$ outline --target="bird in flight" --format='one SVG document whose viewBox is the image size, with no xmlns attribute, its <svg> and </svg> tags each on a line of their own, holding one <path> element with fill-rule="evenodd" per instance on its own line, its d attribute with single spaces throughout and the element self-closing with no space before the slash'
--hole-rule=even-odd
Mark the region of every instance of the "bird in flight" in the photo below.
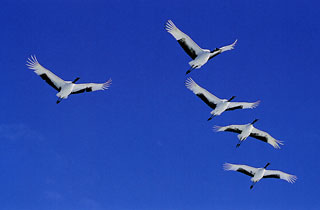
<svg viewBox="0 0 320 210">
<path fill-rule="evenodd" d="M 165 29 L 177 40 L 180 45 L 184 50 L 192 59 L 193 60 L 189 62 L 190 67 L 191 67 L 186 73 L 186 74 L 190 73 L 193 69 L 198 69 L 202 66 L 207 63 L 207 61 L 220 54 L 223 52 L 234 49 L 234 47 L 237 42 L 237 40 L 233 43 L 224 47 L 216 48 L 213 50 L 203 49 L 198 46 L 191 38 L 176 27 L 174 23 L 170 20 L 168 20 L 165 26 Z"/>
<path fill-rule="evenodd" d="M 266 170 L 266 169 L 270 164 L 271 163 L 267 163 L 264 168 L 255 168 L 250 166 L 226 163 L 223 166 L 224 170 L 230 171 L 229 170 L 241 172 L 242 173 L 252 177 L 251 180 L 253 183 L 250 187 L 251 190 L 255 184 L 259 181 L 264 178 L 276 178 L 284 180 L 290 183 L 294 183 L 297 179 L 298 178 L 294 175 L 288 174 L 284 172 L 277 170 Z"/>
<path fill-rule="evenodd" d="M 210 112 L 211 116 L 208 120 L 208 121 L 212 119 L 215 116 L 221 115 L 224 111 L 227 111 L 239 109 L 252 109 L 258 106 L 260 102 L 261 101 L 252 102 L 254 103 L 244 102 L 231 102 L 235 97 L 236 96 L 232 96 L 229 100 L 225 99 L 220 99 L 214 95 L 209 92 L 205 89 L 201 87 L 195 82 L 191 78 L 187 78 L 186 82 L 185 83 L 186 87 L 189 89 L 208 105 L 208 106 L 214 109 Z"/>
<path fill-rule="evenodd" d="M 100 90 L 104 90 L 108 88 L 111 84 L 112 80 L 110 78 L 107 82 L 103 83 L 92 83 L 74 84 L 81 78 L 77 77 L 75 80 L 71 81 L 65 81 L 57 76 L 49 70 L 40 65 L 35 56 L 31 56 L 31 58 L 28 58 L 27 63 L 28 68 L 31 69 L 51 86 L 59 92 L 55 95 L 59 98 L 56 103 L 60 103 L 62 99 L 67 99 L 70 94 L 75 94 Z"/>
<path fill-rule="evenodd" d="M 282 141 L 277 140 L 274 138 L 269 134 L 254 127 L 253 124 L 257 122 L 258 120 L 259 119 L 255 119 L 253 122 L 243 125 L 238 125 L 218 126 L 214 126 L 214 130 L 217 132 L 224 131 L 230 132 L 239 133 L 238 135 L 239 143 L 235 147 L 239 147 L 241 143 L 245 140 L 250 136 L 257 139 L 265 142 L 271 145 L 276 149 L 280 149 L 280 148 L 279 144 L 283 145 Z"/>
</svg>

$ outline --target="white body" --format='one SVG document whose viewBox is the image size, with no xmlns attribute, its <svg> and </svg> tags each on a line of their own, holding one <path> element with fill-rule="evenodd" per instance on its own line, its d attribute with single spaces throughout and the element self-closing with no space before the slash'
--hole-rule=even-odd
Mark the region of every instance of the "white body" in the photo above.
<svg viewBox="0 0 320 210">
<path fill-rule="evenodd" d="M 210 50 L 201 50 L 204 52 L 202 52 L 193 60 L 189 62 L 189 65 L 193 68 L 197 69 L 201 68 L 204 64 L 206 64 L 210 57 Z"/>
<path fill-rule="evenodd" d="M 257 182 L 262 179 L 265 173 L 266 169 L 264 168 L 257 168 L 254 175 L 251 179 L 252 182 Z"/>
<path fill-rule="evenodd" d="M 224 111 L 226 111 L 230 104 L 230 102 L 229 102 L 225 99 L 224 99 L 219 102 L 217 104 L 216 108 L 209 113 L 212 115 L 217 116 L 221 115 Z"/>
<path fill-rule="evenodd" d="M 65 84 L 61 86 L 61 91 L 56 94 L 56 96 L 62 99 L 67 99 L 68 97 L 72 92 L 75 86 L 75 84 L 70 81 L 66 81 L 66 83 Z"/>
<path fill-rule="evenodd" d="M 242 141 L 246 140 L 252 131 L 254 127 L 253 126 L 252 124 L 247 124 L 242 131 L 237 137 L 238 137 L 240 141 Z"/>
</svg>

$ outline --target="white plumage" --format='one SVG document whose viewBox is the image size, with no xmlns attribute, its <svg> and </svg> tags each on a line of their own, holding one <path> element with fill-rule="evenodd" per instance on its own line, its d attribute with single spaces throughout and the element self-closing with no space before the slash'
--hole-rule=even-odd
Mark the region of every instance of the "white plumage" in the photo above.
<svg viewBox="0 0 320 210">
<path fill-rule="evenodd" d="M 112 80 L 110 78 L 107 82 L 103 83 L 91 83 L 75 84 L 75 82 L 80 78 L 76 78 L 73 82 L 69 81 L 65 81 L 57 76 L 53 73 L 47 69 L 40 65 L 35 56 L 31 56 L 31 58 L 28 58 L 27 63 L 28 68 L 31 69 L 51 86 L 58 91 L 57 96 L 60 99 L 56 102 L 58 103 L 63 99 L 67 99 L 70 94 L 74 94 L 93 91 L 102 90 L 108 89 L 108 88 L 111 84 Z"/>
<path fill-rule="evenodd" d="M 219 115 L 220 115 L 225 111 L 227 111 L 239 109 L 251 109 L 256 107 L 259 105 L 260 101 L 252 102 L 254 103 L 244 102 L 229 102 L 235 98 L 235 96 L 234 96 L 228 100 L 226 99 L 220 99 L 214 95 L 209 92 L 205 89 L 201 87 L 195 82 L 191 78 L 187 78 L 186 82 L 185 83 L 186 87 L 189 89 L 201 99 L 210 107 L 213 109 L 210 113 L 212 115 L 208 120 L 212 119 L 212 117 Z"/>
<path fill-rule="evenodd" d="M 280 149 L 280 148 L 279 144 L 283 145 L 283 142 L 278 140 L 274 138 L 269 134 L 268 133 L 255 128 L 253 124 L 259 120 L 257 119 L 250 123 L 243 125 L 238 125 L 218 126 L 214 126 L 214 130 L 217 132 L 224 131 L 238 133 L 240 134 L 238 136 L 239 142 L 237 145 L 238 148 L 244 139 L 245 140 L 250 136 L 257 139 L 265 142 L 271 145 L 276 149 Z"/>
<path fill-rule="evenodd" d="M 228 170 L 237 171 L 245 174 L 252 177 L 251 180 L 253 183 L 250 188 L 251 190 L 255 183 L 259 181 L 263 178 L 275 178 L 282 179 L 290 183 L 294 183 L 297 179 L 298 178 L 294 175 L 288 174 L 281 171 L 275 170 L 266 170 L 266 169 L 270 163 L 267 163 L 265 167 L 263 168 L 255 168 L 250 166 L 226 163 L 223 166 L 224 170 Z"/>
<path fill-rule="evenodd" d="M 190 37 L 178 29 L 175 25 L 171 20 L 168 20 L 165 26 L 165 28 L 178 42 L 184 50 L 193 60 L 188 63 L 191 67 L 186 73 L 186 74 L 190 73 L 193 69 L 197 69 L 204 65 L 209 60 L 219 54 L 226 51 L 234 49 L 235 43 L 236 45 L 237 40 L 233 43 L 230 45 L 219 48 L 215 48 L 217 49 L 211 51 L 207 49 L 203 49 L 198 46 Z"/>
</svg>

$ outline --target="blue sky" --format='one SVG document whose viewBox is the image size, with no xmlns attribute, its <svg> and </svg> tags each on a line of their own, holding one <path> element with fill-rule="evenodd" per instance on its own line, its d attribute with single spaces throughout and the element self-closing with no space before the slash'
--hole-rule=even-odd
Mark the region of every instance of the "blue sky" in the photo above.
<svg viewBox="0 0 320 210">
<path fill-rule="evenodd" d="M 0 132 L 0 201 L 2 210 L 126 210 L 263 209 L 319 209 L 319 136 L 319 61 L 318 57 L 319 41 L 319 3 L 315 1 L 195 1 L 84 1 L 71 1 L 2 0 L 0 12 L 1 31 L 0 35 L 2 75 L 0 79 L 2 90 Z M 228 98 L 235 95 L 239 101 L 251 101 L 262 100 L 260 106 L 253 110 L 239 110 L 226 113 L 207 122 L 211 109 L 184 86 L 185 75 L 190 59 L 170 34 L 164 30 L 164 23 L 171 18 L 178 27 L 204 48 L 211 49 L 229 44 L 238 39 L 236 49 L 218 56 L 190 75 L 200 85 L 221 98 Z M 55 91 L 24 65 L 26 59 L 34 53 L 41 64 L 66 80 L 81 78 L 79 82 L 103 82 L 112 77 L 113 83 L 109 90 L 72 96 L 58 105 Z M 248 138 L 239 149 L 235 148 L 237 137 L 230 133 L 214 133 L 211 128 L 215 125 L 244 124 L 249 122 L 259 117 L 256 127 L 269 132 L 274 137 L 285 142 L 281 150 L 275 150 L 271 146 Z M 279 169 L 298 176 L 297 182 L 293 185 L 281 180 L 262 180 L 250 191 L 250 178 L 240 173 L 223 171 L 222 166 L 225 162 L 244 164 L 262 168 L 269 161 L 269 169 Z"/>
</svg>

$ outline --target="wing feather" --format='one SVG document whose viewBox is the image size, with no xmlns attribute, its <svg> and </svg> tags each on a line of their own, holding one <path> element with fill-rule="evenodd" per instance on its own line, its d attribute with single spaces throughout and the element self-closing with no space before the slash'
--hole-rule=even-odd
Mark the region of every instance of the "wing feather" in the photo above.
<svg viewBox="0 0 320 210">
<path fill-rule="evenodd" d="M 217 104 L 222 101 L 220 99 L 209 92 L 205 89 L 201 87 L 189 77 L 186 81 L 185 83 L 186 87 L 192 91 L 195 94 L 202 100 L 210 107 L 213 109 L 215 109 Z"/>
<path fill-rule="evenodd" d="M 271 136 L 271 135 L 266 132 L 260 130 L 256 128 L 253 128 L 253 129 L 250 134 L 250 136 L 257 139 L 265 142 L 268 143 L 274 147 L 274 148 L 279 149 L 280 149 L 279 143 L 281 145 L 283 145 L 283 142 L 278 140 L 277 140 Z"/>
<path fill-rule="evenodd" d="M 75 85 L 71 94 L 76 94 L 86 92 L 88 92 L 100 90 L 104 90 L 109 88 L 112 82 L 112 81 L 110 78 L 107 82 L 103 83 L 91 83 L 75 84 Z"/>
<path fill-rule="evenodd" d="M 239 134 L 243 131 L 246 126 L 247 125 L 229 125 L 227 126 L 214 126 L 214 131 L 218 132 L 223 131 L 230 132 L 239 133 Z"/>
<path fill-rule="evenodd" d="M 27 63 L 28 68 L 31 69 L 51 86 L 58 91 L 60 91 L 62 86 L 66 83 L 66 82 L 57 76 L 49 70 L 40 65 L 35 56 L 30 56 L 32 57 L 28 58 Z"/>
<path fill-rule="evenodd" d="M 254 176 L 257 170 L 258 169 L 250 166 L 245 165 L 241 165 L 235 164 L 225 163 L 223 166 L 224 170 L 230 171 L 228 170 L 236 171 L 240 172 L 252 177 Z"/>
<path fill-rule="evenodd" d="M 235 40 L 235 42 L 229 45 L 219 48 L 221 51 L 221 53 L 226 51 L 234 49 L 235 44 L 236 46 L 237 40 Z"/>
<path fill-rule="evenodd" d="M 297 179 L 298 178 L 294 175 L 288 174 L 284 172 L 277 170 L 266 170 L 264 175 L 263 178 L 275 178 L 282 179 L 290 183 L 294 183 Z"/>
<path fill-rule="evenodd" d="M 175 25 L 171 20 L 168 20 L 165 26 L 165 29 L 177 40 L 180 45 L 189 56 L 194 60 L 203 50 L 187 35 L 178 29 Z"/>
<path fill-rule="evenodd" d="M 260 100 L 257 101 L 253 103 L 243 102 L 230 102 L 230 103 L 227 109 L 225 110 L 227 111 L 239 109 L 251 109 L 255 108 L 260 104 Z"/>
</svg>

